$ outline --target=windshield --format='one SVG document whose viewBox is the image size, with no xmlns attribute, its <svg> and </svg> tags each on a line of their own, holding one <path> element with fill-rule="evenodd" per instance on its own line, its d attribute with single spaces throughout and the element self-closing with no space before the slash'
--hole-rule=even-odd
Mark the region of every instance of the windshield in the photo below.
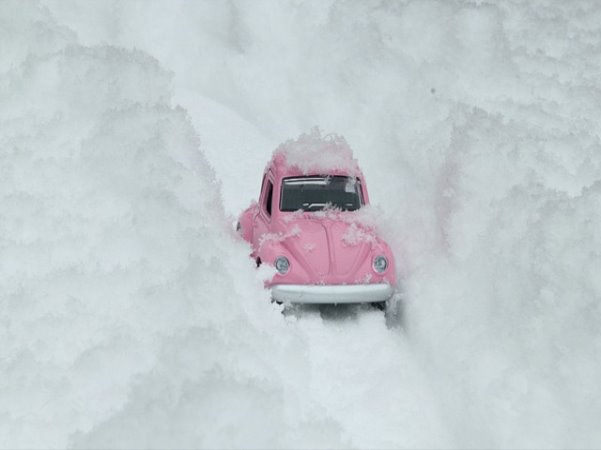
<svg viewBox="0 0 601 450">
<path fill-rule="evenodd" d="M 334 207 L 346 211 L 353 211 L 359 209 L 362 203 L 360 184 L 359 180 L 354 177 L 340 176 L 313 176 L 309 177 L 301 177 L 287 178 L 283 180 L 280 204 L 280 210 L 289 212 L 298 210 L 311 211 L 320 211 L 327 207 Z"/>
</svg>

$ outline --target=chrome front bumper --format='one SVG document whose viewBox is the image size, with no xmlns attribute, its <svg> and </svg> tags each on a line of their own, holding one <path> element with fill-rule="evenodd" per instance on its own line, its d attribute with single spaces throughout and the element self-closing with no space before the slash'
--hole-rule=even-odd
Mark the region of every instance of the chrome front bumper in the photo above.
<svg viewBox="0 0 601 450">
<path fill-rule="evenodd" d="M 382 302 L 391 298 L 394 292 L 392 285 L 382 283 L 382 284 L 340 285 L 275 285 L 271 287 L 271 291 L 272 297 L 275 301 L 287 303 L 337 304 L 342 303 L 359 303 Z"/>
</svg>

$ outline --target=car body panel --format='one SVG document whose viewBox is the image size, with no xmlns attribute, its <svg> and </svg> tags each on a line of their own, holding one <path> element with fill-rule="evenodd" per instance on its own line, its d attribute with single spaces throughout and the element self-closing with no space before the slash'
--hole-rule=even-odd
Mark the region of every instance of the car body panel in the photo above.
<svg viewBox="0 0 601 450">
<path fill-rule="evenodd" d="M 273 299 L 304 303 L 333 303 L 382 301 L 392 294 L 396 281 L 394 257 L 389 247 L 377 234 L 374 227 L 363 222 L 358 211 L 331 209 L 316 211 L 280 211 L 280 201 L 284 179 L 294 177 L 326 177 L 337 176 L 350 177 L 357 179 L 363 208 L 369 204 L 369 197 L 364 177 L 354 159 L 347 160 L 344 168 L 336 167 L 321 167 L 317 170 L 311 171 L 287 164 L 286 155 L 276 151 L 265 169 L 258 203 L 254 202 L 241 214 L 238 224 L 238 230 L 242 237 L 250 243 L 252 248 L 251 255 L 259 263 L 274 265 L 277 258 L 283 256 L 289 260 L 291 266 L 286 274 L 277 272 L 266 284 L 272 291 Z M 373 265 L 375 256 L 384 256 L 388 262 L 388 268 L 382 273 L 378 273 Z M 327 300 L 330 293 L 331 301 Z"/>
</svg>

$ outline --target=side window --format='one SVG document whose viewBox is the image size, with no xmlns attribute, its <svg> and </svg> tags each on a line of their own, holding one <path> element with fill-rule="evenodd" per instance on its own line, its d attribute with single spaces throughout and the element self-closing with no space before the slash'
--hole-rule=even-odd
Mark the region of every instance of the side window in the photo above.
<svg viewBox="0 0 601 450">
<path fill-rule="evenodd" d="M 272 181 L 268 180 L 267 179 L 267 190 L 265 198 L 266 198 L 264 207 L 269 217 L 270 215 L 271 217 L 272 209 L 273 187 Z"/>
</svg>

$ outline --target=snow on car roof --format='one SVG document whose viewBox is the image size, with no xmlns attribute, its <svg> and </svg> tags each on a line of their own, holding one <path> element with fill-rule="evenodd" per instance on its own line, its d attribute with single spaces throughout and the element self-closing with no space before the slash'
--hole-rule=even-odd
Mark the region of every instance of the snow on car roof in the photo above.
<svg viewBox="0 0 601 450">
<path fill-rule="evenodd" d="M 309 133 L 302 134 L 298 139 L 285 141 L 275 150 L 269 164 L 273 165 L 279 176 L 312 175 L 326 175 L 331 174 L 357 176 L 362 175 L 357 162 L 353 157 L 353 152 L 343 136 L 332 134 L 322 136 L 320 130 L 316 128 Z"/>
</svg>

